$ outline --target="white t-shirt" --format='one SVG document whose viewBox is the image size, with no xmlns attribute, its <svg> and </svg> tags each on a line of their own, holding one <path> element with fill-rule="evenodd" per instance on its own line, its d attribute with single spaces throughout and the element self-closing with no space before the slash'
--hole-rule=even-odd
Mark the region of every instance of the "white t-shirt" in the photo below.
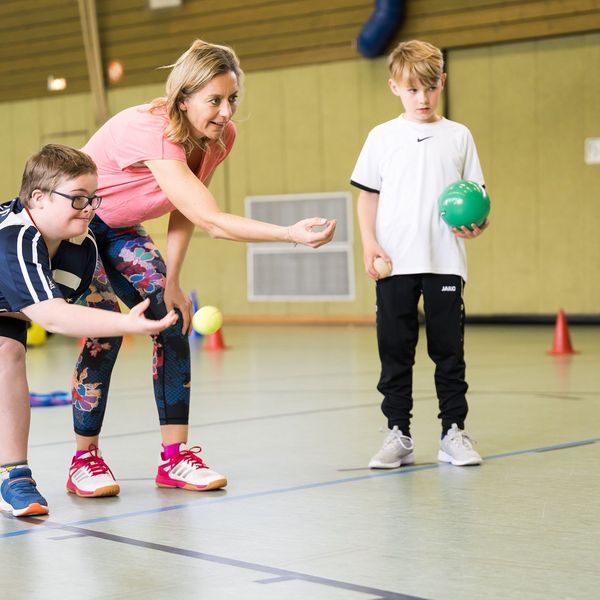
<svg viewBox="0 0 600 600">
<path fill-rule="evenodd" d="M 359 156 L 351 178 L 351 184 L 367 191 L 379 193 L 376 223 L 376 236 L 379 243 L 392 259 L 393 274 L 437 273 L 459 275 L 466 280 L 467 270 L 464 240 L 457 238 L 439 215 L 437 204 L 438 198 L 445 187 L 458 180 L 470 180 L 483 185 L 484 181 L 475 145 L 470 131 L 463 125 L 443 118 L 433 123 L 414 123 L 401 116 L 377 126 L 370 132 Z"/>
</svg>

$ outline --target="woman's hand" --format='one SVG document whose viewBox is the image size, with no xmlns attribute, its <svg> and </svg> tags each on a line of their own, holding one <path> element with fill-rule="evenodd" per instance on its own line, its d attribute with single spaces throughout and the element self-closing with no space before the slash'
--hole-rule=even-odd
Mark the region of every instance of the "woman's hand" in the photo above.
<svg viewBox="0 0 600 600">
<path fill-rule="evenodd" d="M 460 228 L 452 228 L 452 231 L 456 237 L 467 239 L 473 239 L 477 237 L 487 229 L 490 224 L 489 220 L 486 220 L 482 225 L 478 226 L 474 224 L 471 224 L 472 229 L 471 230 L 464 226 Z"/>
<path fill-rule="evenodd" d="M 183 291 L 176 282 L 172 281 L 171 282 L 167 276 L 167 281 L 165 291 L 165 303 L 168 311 L 176 309 L 180 311 L 182 319 L 182 331 L 186 336 L 191 332 L 192 308 L 192 303 L 190 297 L 186 294 Z"/>
<path fill-rule="evenodd" d="M 298 244 L 302 244 L 313 248 L 317 248 L 331 241 L 335 232 L 336 224 L 336 220 L 328 220 L 324 218 L 308 218 L 298 222 L 288 228 L 289 241 Z"/>
<path fill-rule="evenodd" d="M 164 317 L 160 320 L 155 320 L 147 319 L 144 315 L 145 310 L 149 307 L 150 301 L 146 299 L 134 306 L 126 316 L 126 318 L 129 322 L 130 332 L 137 334 L 146 334 L 155 335 L 174 324 L 178 320 L 178 315 L 173 309 Z"/>
</svg>

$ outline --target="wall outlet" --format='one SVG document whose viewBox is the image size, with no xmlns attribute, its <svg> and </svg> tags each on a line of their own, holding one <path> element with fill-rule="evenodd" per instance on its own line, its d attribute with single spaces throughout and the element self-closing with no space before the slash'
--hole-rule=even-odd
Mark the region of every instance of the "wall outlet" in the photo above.
<svg viewBox="0 0 600 600">
<path fill-rule="evenodd" d="M 600 138 L 585 138 L 585 163 L 589 165 L 596 164 L 600 164 Z"/>
</svg>

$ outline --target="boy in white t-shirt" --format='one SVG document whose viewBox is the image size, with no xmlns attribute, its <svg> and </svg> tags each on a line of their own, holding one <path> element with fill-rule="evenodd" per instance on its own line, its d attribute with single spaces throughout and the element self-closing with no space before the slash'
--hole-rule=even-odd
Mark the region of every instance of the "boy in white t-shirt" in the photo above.
<svg viewBox="0 0 600 600">
<path fill-rule="evenodd" d="M 482 460 L 463 430 L 467 411 L 464 351 L 464 307 L 462 294 L 467 275 L 464 240 L 478 237 L 488 226 L 488 221 L 479 227 L 451 229 L 440 219 L 436 201 L 446 185 L 466 178 L 483 185 L 484 181 L 473 139 L 467 127 L 439 116 L 436 112 L 446 78 L 441 50 L 428 43 L 414 40 L 400 43 L 389 57 L 390 78 L 388 82 L 392 93 L 400 98 L 406 111 L 399 117 L 377 126 L 369 133 L 352 174 L 351 183 L 359 188 L 358 215 L 366 272 L 376 283 L 377 309 L 377 333 L 381 372 L 378 389 L 384 396 L 381 409 L 387 418 L 389 431 L 381 448 L 369 462 L 369 468 L 392 468 L 414 463 L 413 444 L 410 432 L 412 403 L 412 372 L 419 329 L 417 309 L 419 298 L 423 294 L 428 352 L 436 365 L 435 382 L 443 431 L 437 460 L 459 466 L 480 464 Z M 392 264 L 391 276 L 381 279 L 373 264 L 377 256 Z"/>
</svg>

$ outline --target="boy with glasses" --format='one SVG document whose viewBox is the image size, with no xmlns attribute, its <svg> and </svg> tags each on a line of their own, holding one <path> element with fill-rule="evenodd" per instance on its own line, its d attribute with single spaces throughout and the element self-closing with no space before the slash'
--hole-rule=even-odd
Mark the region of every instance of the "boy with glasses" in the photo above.
<svg viewBox="0 0 600 600">
<path fill-rule="evenodd" d="M 75 337 L 158 333 L 178 320 L 173 310 L 160 320 L 150 320 L 143 317 L 149 301 L 141 302 L 126 315 L 70 304 L 87 290 L 94 273 L 97 259 L 96 242 L 87 227 L 102 199 L 95 194 L 97 184 L 96 166 L 90 157 L 82 152 L 62 145 L 49 144 L 29 159 L 25 167 L 19 197 L 0 206 L 0 356 L 0 503 L 0 509 L 10 511 L 15 517 L 48 514 L 48 504 L 37 488 L 26 460 L 30 418 L 29 395 L 25 364 L 27 320 L 32 320 L 49 331 Z"/>
</svg>

